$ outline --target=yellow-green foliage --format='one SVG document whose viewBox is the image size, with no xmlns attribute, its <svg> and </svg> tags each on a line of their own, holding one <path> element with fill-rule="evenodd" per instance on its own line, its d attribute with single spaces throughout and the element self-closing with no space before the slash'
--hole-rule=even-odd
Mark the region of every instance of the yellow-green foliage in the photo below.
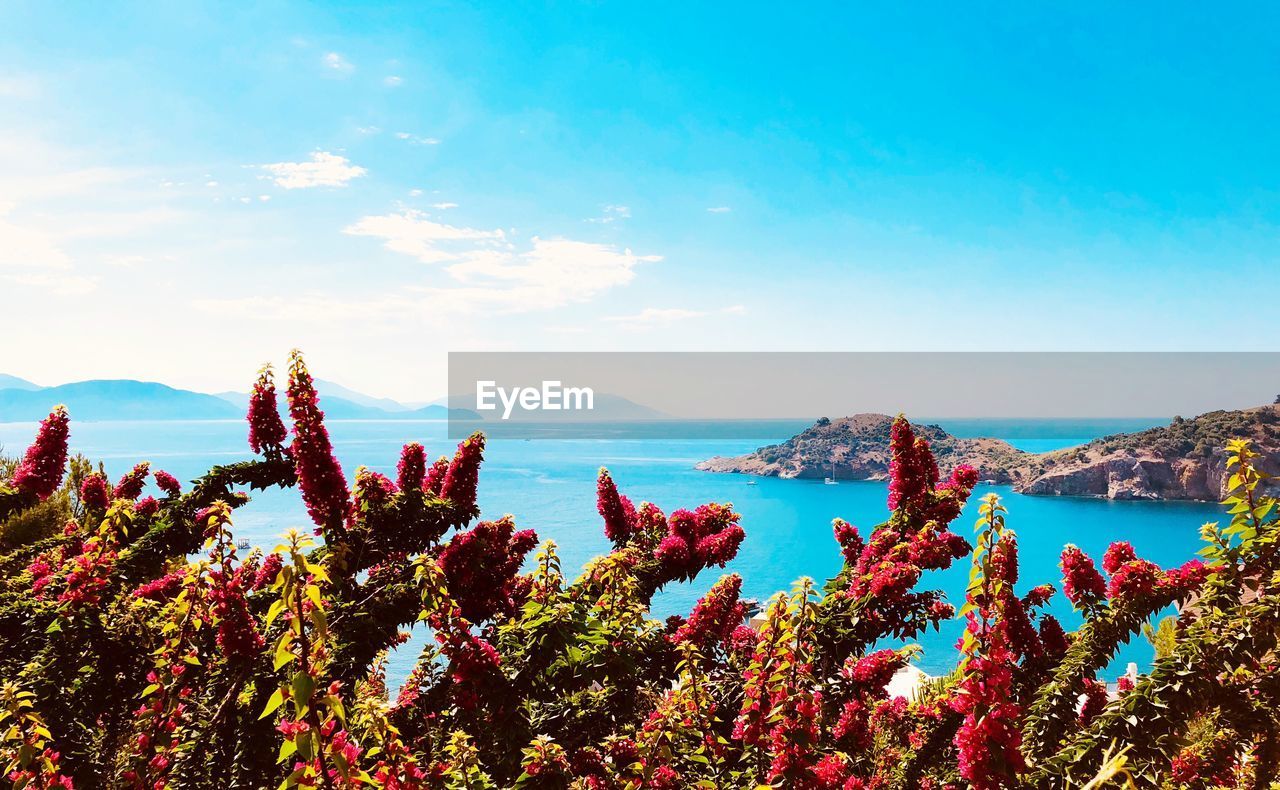
<svg viewBox="0 0 1280 790">
<path fill-rule="evenodd" d="M 0 552 L 7 551 L 53 535 L 60 531 L 70 519 L 78 517 L 81 509 L 78 494 L 80 486 L 85 476 L 94 470 L 91 462 L 81 454 L 70 458 L 68 473 L 61 487 L 47 499 L 31 508 L 14 515 L 0 525 Z M 0 458 L 0 480 L 9 477 L 17 463 L 15 459 Z"/>
</svg>

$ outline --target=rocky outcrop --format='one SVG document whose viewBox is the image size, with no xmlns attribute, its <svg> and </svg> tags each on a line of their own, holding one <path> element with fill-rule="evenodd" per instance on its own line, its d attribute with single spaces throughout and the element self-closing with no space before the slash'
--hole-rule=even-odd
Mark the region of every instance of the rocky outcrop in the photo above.
<svg viewBox="0 0 1280 790">
<path fill-rule="evenodd" d="M 1263 469 L 1280 477 L 1280 404 L 1239 411 L 1216 411 L 1191 419 L 1175 418 L 1170 425 L 1137 433 L 1108 436 L 1078 447 L 1042 454 L 1025 453 L 998 439 L 963 439 L 952 436 L 936 425 L 917 426 L 918 433 L 929 440 L 944 472 L 963 462 L 976 467 L 984 481 L 1011 485 L 1024 494 L 1097 497 L 1118 500 L 1221 500 L 1227 478 L 1225 444 L 1232 438 L 1247 438 L 1264 458 Z M 861 414 L 835 420 L 822 420 L 791 439 L 739 457 L 716 457 L 700 463 L 697 469 L 793 478 L 884 479 L 888 474 L 890 416 L 878 414 Z"/>
<path fill-rule="evenodd" d="M 887 478 L 890 459 L 889 434 L 893 418 L 882 414 L 859 414 L 835 420 L 822 420 L 781 444 L 764 447 L 748 455 L 736 457 L 716 457 L 698 464 L 697 468 L 708 471 L 745 473 L 786 478 L 825 478 L 860 480 L 878 480 Z M 982 480 L 999 483 L 1017 483 L 1014 476 L 1031 455 L 1018 450 L 1002 440 L 985 438 L 965 439 L 954 437 L 935 424 L 916 426 L 916 433 L 928 440 L 941 466 L 948 469 L 963 463 L 976 467 Z"/>
</svg>

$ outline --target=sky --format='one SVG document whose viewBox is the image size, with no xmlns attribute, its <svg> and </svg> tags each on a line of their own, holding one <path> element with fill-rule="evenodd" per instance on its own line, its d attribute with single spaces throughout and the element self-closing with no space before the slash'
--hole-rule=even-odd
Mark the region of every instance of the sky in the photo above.
<svg viewBox="0 0 1280 790">
<path fill-rule="evenodd" d="M 1280 225 L 1280 55 L 1272 36 L 1280 9 L 1263 5 L 1105 4 L 963 8 L 950 4 L 571 3 L 107 4 L 7 2 L 0 12 L 0 307 L 5 319 L 0 371 L 48 384 L 88 378 L 141 378 L 204 391 L 247 388 L 260 364 L 302 347 L 315 374 L 375 395 L 422 401 L 444 394 L 447 351 L 1276 350 Z"/>
</svg>

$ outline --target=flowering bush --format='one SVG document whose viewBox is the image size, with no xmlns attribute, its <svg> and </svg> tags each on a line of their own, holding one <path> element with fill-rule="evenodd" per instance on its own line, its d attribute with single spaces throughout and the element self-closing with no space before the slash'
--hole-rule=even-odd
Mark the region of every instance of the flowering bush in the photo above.
<svg viewBox="0 0 1280 790">
<path fill-rule="evenodd" d="M 350 486 L 332 448 L 311 375 L 295 353 L 287 387 L 291 433 L 280 420 L 271 370 L 261 372 L 250 401 L 248 443 L 256 458 L 215 468 L 184 490 L 175 478 L 141 463 L 115 484 L 86 468 L 75 480 L 76 516 L 60 531 L 0 554 L 0 770 L 13 787 L 149 788 L 301 787 L 468 788 L 911 788 L 1100 787 L 1109 783 L 1159 787 L 1271 787 L 1280 761 L 1280 678 L 1275 657 L 1280 625 L 1280 526 L 1257 458 L 1246 443 L 1229 445 L 1229 526 L 1205 525 L 1203 557 L 1169 570 L 1143 559 L 1126 543 L 1113 544 L 1099 565 L 1074 545 L 1063 550 L 1061 590 L 1084 620 L 1073 633 L 1044 610 L 1058 589 L 1019 578 L 1018 542 L 997 495 L 985 496 L 971 540 L 951 530 L 978 482 L 970 467 L 942 476 L 928 446 L 902 417 L 893 424 L 888 517 L 864 533 L 843 520 L 833 524 L 841 571 L 821 585 L 806 579 L 772 598 L 754 620 L 737 574 L 722 576 L 686 617 L 649 618 L 650 599 L 665 585 L 729 563 L 745 537 L 736 512 L 721 503 L 671 511 L 629 499 L 605 469 L 596 482 L 602 529 L 614 547 L 572 579 L 564 574 L 554 546 L 509 517 L 479 522 L 476 493 L 485 444 L 478 434 L 434 464 L 417 442 L 405 445 L 394 479 L 360 468 Z M 272 553 L 238 556 L 231 523 L 248 490 L 297 486 L 317 536 L 290 533 Z M 0 489 L 0 520 L 18 517 L 63 485 L 69 420 L 58 408 Z M 955 616 L 965 622 L 956 670 L 903 696 L 889 690 L 917 652 L 912 637 Z M 1176 625 L 1150 671 L 1111 690 L 1100 677 L 1119 647 L 1174 602 L 1181 605 Z M 386 658 L 420 622 L 432 638 L 394 699 L 385 682 Z M 969 556 L 969 586 L 959 611 L 921 580 Z M 143 496 L 150 477 L 163 497 Z"/>
</svg>

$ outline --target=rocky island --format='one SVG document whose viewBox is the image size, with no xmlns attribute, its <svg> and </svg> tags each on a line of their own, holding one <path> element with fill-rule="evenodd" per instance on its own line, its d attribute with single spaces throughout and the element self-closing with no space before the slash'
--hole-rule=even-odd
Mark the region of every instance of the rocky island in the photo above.
<svg viewBox="0 0 1280 790">
<path fill-rule="evenodd" d="M 1168 426 L 1099 438 L 1081 446 L 1040 454 L 1021 451 L 1004 441 L 990 438 L 957 438 L 936 425 L 916 426 L 917 433 L 929 441 L 944 472 L 963 462 L 977 468 L 982 481 L 1010 485 L 1023 494 L 1079 496 L 1123 500 L 1220 500 L 1226 476 L 1224 446 L 1229 439 L 1248 438 L 1265 458 L 1264 470 L 1280 476 L 1280 404 L 1235 411 L 1214 411 L 1187 420 L 1177 416 Z M 781 444 L 766 446 L 744 456 L 711 458 L 696 465 L 700 470 L 795 478 L 833 478 L 851 480 L 878 480 L 887 478 L 889 461 L 889 433 L 893 418 L 882 414 L 858 414 L 834 420 L 824 418 Z"/>
</svg>

